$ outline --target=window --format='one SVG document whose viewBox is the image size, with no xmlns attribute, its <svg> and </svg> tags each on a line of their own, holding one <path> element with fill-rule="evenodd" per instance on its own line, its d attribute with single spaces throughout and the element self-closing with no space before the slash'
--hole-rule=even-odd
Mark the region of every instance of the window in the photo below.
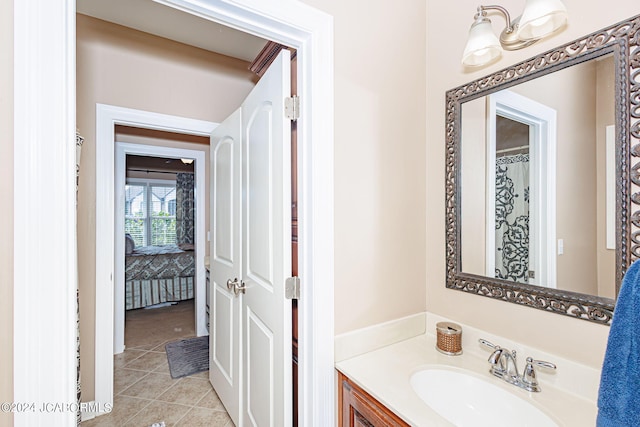
<svg viewBox="0 0 640 427">
<path fill-rule="evenodd" d="M 128 180 L 125 186 L 125 233 L 129 233 L 134 239 L 136 246 L 160 246 L 176 243 L 176 190 L 175 181 L 153 180 Z"/>
</svg>

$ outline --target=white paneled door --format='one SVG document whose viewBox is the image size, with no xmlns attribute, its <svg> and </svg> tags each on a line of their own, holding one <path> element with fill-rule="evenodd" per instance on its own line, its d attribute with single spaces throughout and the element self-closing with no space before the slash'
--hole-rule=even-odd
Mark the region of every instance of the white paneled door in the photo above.
<svg viewBox="0 0 640 427">
<path fill-rule="evenodd" d="M 285 298 L 285 281 L 291 273 L 291 122 L 285 115 L 285 99 L 290 93 L 290 53 L 282 51 L 243 103 L 240 109 L 212 133 L 212 224 L 214 228 L 211 251 L 212 292 L 213 330 L 211 341 L 211 381 L 237 426 L 286 427 L 292 425 L 291 301 Z M 240 136 L 233 135 L 240 118 Z M 221 272 L 215 272 L 219 264 Z M 223 232 L 219 227 L 228 227 Z"/>
<path fill-rule="evenodd" d="M 236 297 L 232 285 L 241 274 L 241 249 L 240 240 L 241 212 L 240 208 L 241 192 L 241 109 L 239 108 L 213 131 L 210 142 L 211 164 L 211 217 L 212 237 L 210 245 L 210 343 L 210 380 L 236 426 L 239 424 L 241 393 L 240 372 L 242 360 L 240 345 L 241 298 Z"/>
</svg>

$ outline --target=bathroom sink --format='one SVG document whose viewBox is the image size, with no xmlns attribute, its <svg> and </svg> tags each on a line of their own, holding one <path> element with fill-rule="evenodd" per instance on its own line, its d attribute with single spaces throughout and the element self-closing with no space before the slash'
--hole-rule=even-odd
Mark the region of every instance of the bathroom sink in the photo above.
<svg viewBox="0 0 640 427">
<path fill-rule="evenodd" d="M 413 389 L 424 402 L 441 416 L 458 427 L 498 427 L 502 426 L 509 427 L 517 426 L 522 427 L 559 427 L 552 419 L 532 404 L 514 394 L 507 391 L 487 380 L 482 379 L 471 372 L 467 373 L 463 371 L 437 367 L 421 370 L 412 375 L 410 382 Z M 522 391 L 514 388 L 515 393 Z"/>
</svg>

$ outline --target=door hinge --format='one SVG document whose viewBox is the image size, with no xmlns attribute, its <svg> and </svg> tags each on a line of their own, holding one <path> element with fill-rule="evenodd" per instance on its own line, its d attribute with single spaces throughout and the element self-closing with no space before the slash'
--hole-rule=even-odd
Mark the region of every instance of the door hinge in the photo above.
<svg viewBox="0 0 640 427">
<path fill-rule="evenodd" d="M 285 297 L 292 300 L 296 298 L 296 300 L 300 298 L 300 278 L 295 276 L 286 279 L 285 284 Z"/>
<path fill-rule="evenodd" d="M 298 95 L 293 95 L 295 96 L 285 98 L 285 114 L 288 119 L 295 121 L 299 118 L 300 114 L 300 101 Z"/>
</svg>

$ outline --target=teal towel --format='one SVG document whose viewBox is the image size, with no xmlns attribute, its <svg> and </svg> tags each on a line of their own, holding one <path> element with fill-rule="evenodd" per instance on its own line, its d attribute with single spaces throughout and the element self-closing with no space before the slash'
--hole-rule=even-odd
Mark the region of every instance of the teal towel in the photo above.
<svg viewBox="0 0 640 427">
<path fill-rule="evenodd" d="M 602 369 L 598 400 L 598 408 L 597 427 L 640 427 L 640 261 L 636 261 L 630 266 L 625 275 L 616 303 L 613 317 L 609 333 L 607 346 Z"/>
</svg>

